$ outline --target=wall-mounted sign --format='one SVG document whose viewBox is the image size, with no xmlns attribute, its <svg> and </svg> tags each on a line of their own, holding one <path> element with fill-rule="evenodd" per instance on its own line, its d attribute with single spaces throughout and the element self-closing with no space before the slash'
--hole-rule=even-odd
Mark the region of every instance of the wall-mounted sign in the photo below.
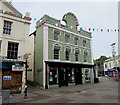
<svg viewBox="0 0 120 105">
<path fill-rule="evenodd" d="M 3 76 L 3 80 L 11 80 L 13 78 L 10 76 Z"/>
<path fill-rule="evenodd" d="M 12 65 L 12 71 L 23 71 L 24 70 L 23 67 L 24 66 L 18 65 Z"/>
</svg>

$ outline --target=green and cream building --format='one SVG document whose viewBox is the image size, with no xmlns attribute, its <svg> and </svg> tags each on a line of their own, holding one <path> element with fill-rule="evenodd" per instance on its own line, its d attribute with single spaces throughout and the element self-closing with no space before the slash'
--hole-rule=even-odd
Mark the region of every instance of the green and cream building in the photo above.
<svg viewBox="0 0 120 105">
<path fill-rule="evenodd" d="M 64 26 L 63 23 L 62 25 L 60 20 L 55 19 L 47 15 L 44 15 L 36 24 L 35 38 L 33 39 L 35 40 L 34 47 L 34 81 L 43 86 L 44 89 L 50 88 L 54 86 L 59 86 L 57 87 L 65 86 L 82 84 L 89 83 L 93 83 L 94 81 L 93 69 L 93 65 L 91 49 L 91 33 L 81 29 L 79 32 L 75 27 L 79 26 L 78 20 L 74 14 L 70 12 L 68 12 L 63 16 L 62 20 L 64 21 Z"/>
</svg>

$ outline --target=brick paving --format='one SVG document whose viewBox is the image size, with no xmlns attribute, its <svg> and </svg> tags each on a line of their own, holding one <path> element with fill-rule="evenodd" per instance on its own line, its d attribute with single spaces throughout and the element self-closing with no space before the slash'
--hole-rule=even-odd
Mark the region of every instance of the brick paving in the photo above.
<svg viewBox="0 0 120 105">
<path fill-rule="evenodd" d="M 78 85 L 74 86 L 70 86 L 66 87 L 66 86 L 59 88 L 50 89 L 44 90 L 40 88 L 37 86 L 29 86 L 28 91 L 28 98 L 26 99 L 22 98 L 25 96 L 21 94 L 17 94 L 17 95 L 10 98 L 10 102 L 13 103 L 118 103 L 118 81 L 114 81 L 112 78 L 106 77 L 100 77 L 100 83 L 92 84 Z"/>
</svg>

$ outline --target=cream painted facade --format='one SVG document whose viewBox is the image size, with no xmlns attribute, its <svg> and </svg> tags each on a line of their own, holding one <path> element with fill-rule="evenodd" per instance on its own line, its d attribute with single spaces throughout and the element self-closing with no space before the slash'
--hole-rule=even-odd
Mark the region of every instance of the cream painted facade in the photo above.
<svg viewBox="0 0 120 105">
<path fill-rule="evenodd" d="M 10 3 L 5 0 L 0 0 L 0 43 L 1 41 L 0 46 L 0 54 L 1 60 L 6 60 L 10 61 L 8 60 L 21 61 L 25 61 L 24 56 L 24 55 L 29 53 L 28 47 L 29 43 L 29 32 L 30 22 L 31 18 L 29 16 L 30 14 L 28 13 L 27 12 L 25 16 L 24 16 L 15 8 Z M 7 58 L 8 48 L 8 42 L 17 43 L 18 43 L 18 50 L 17 59 L 9 59 Z M 12 23 L 11 28 L 11 34 L 4 34 L 4 32 L 3 32 L 5 25 L 4 27 L 5 21 L 11 22 Z M 22 73 L 22 81 L 23 83 L 22 88 L 22 92 L 24 91 L 25 87 L 25 68 Z"/>
<path fill-rule="evenodd" d="M 7 56 L 8 41 L 13 42 L 19 43 L 18 54 L 19 57 L 20 55 L 22 60 L 23 59 L 23 55 L 29 52 L 25 49 L 28 47 L 28 42 L 29 44 L 28 40 L 30 21 L 28 20 L 26 20 L 22 18 L 17 17 L 2 13 L 0 13 L 0 28 L 1 26 L 0 32 L 1 48 L 1 56 Z M 12 5 L 9 4 L 11 3 L 0 1 L 1 7 L 0 5 L 0 10 L 3 10 L 14 13 L 18 13 L 19 15 L 23 15 L 15 9 Z M 10 35 L 3 34 L 4 20 L 12 22 L 11 33 Z"/>
<path fill-rule="evenodd" d="M 107 71 L 109 69 L 113 69 L 115 67 L 120 67 L 119 64 L 120 55 L 118 56 L 116 56 L 113 60 L 113 58 L 105 60 L 104 63 L 104 71 Z"/>
</svg>

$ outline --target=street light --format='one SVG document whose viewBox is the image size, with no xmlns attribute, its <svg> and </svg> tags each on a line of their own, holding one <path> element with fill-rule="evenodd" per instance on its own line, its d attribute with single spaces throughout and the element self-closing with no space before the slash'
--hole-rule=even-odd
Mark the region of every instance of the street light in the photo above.
<svg viewBox="0 0 120 105">
<path fill-rule="evenodd" d="M 112 52 L 112 56 L 115 57 L 115 44 L 117 43 L 112 43 L 111 45 L 113 48 Z"/>
</svg>

